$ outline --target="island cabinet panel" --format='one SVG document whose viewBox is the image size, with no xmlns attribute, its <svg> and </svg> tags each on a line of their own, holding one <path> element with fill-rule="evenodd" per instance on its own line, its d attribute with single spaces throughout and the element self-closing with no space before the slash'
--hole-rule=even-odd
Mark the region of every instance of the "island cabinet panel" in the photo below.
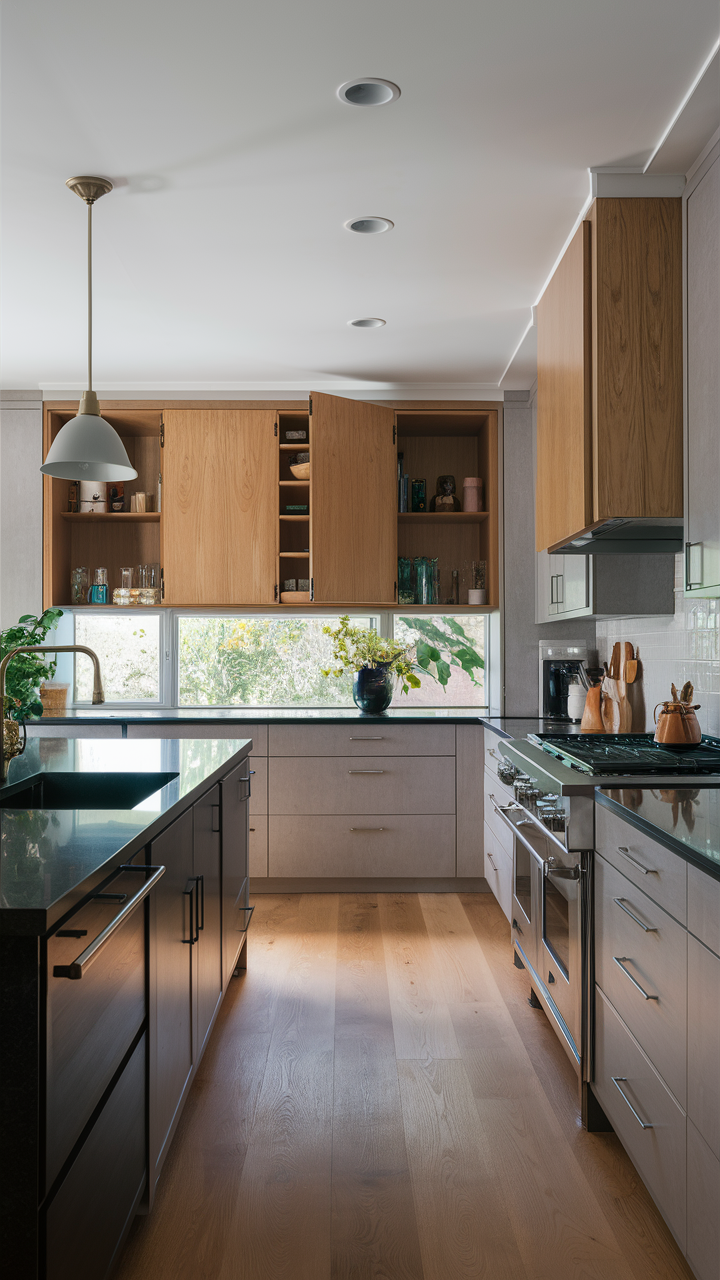
<svg viewBox="0 0 720 1280">
<path fill-rule="evenodd" d="M 193 807 L 193 878 L 197 886 L 195 897 L 196 923 L 193 957 L 195 969 L 194 1058 L 198 1058 L 202 1052 L 222 996 L 221 861 L 220 804 L 220 788 L 218 784 Z"/>
<path fill-rule="evenodd" d="M 103 1280 L 109 1273 L 130 1227 L 144 1186 L 146 1169 L 145 1097 L 146 1093 L 146 1038 L 143 1034 L 131 1055 L 92 1129 L 44 1213 L 46 1266 L 42 1273 L 45 1280 Z"/>
<path fill-rule="evenodd" d="M 194 1062 L 193 1041 L 193 941 L 195 934 L 195 908 L 197 885 L 193 878 L 193 812 L 189 809 L 150 844 L 151 865 L 164 865 L 167 870 L 155 889 L 151 907 L 150 982 L 151 996 L 150 1019 L 150 1170 L 152 1187 L 160 1171 L 191 1076 Z"/>
<path fill-rule="evenodd" d="M 698 1280 L 717 1280 L 720 1275 L 720 1216 L 717 1209 L 720 1204 L 720 1163 L 692 1121 L 688 1118 L 687 1127 L 687 1239 L 686 1256 Z"/>
<path fill-rule="evenodd" d="M 223 984 L 225 988 L 236 967 L 245 968 L 244 958 L 250 914 L 249 907 L 249 800 L 251 791 L 250 762 L 245 760 L 221 782 L 222 840 L 222 924 Z"/>
<path fill-rule="evenodd" d="M 276 488 L 277 446 L 274 411 L 170 410 L 164 413 L 165 437 L 162 466 L 163 482 L 163 562 L 166 605 L 203 605 L 272 604 L 275 600 L 277 513 L 270 498 Z"/>
<path fill-rule="evenodd" d="M 396 596 L 397 562 L 397 457 L 394 410 L 337 397 L 313 393 L 311 425 L 311 535 L 311 570 L 315 603 L 394 603 Z"/>
</svg>

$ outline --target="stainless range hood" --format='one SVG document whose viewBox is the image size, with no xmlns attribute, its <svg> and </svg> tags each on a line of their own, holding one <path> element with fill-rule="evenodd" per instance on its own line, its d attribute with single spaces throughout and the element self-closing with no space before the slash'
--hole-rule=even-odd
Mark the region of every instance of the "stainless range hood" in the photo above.
<svg viewBox="0 0 720 1280">
<path fill-rule="evenodd" d="M 646 518 L 615 518 L 599 522 L 586 528 L 569 541 L 558 543 L 548 549 L 551 554 L 576 555 L 634 553 L 678 553 L 683 551 L 683 517 L 669 518 Z"/>
</svg>

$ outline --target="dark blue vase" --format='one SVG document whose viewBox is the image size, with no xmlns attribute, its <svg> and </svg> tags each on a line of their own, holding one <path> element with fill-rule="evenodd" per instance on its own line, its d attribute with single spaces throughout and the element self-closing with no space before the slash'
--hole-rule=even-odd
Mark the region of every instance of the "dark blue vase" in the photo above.
<svg viewBox="0 0 720 1280">
<path fill-rule="evenodd" d="M 389 707 L 393 694 L 394 675 L 387 665 L 382 664 L 373 668 L 365 667 L 355 673 L 353 683 L 353 698 L 355 703 L 362 712 L 369 714 L 381 714 Z"/>
</svg>

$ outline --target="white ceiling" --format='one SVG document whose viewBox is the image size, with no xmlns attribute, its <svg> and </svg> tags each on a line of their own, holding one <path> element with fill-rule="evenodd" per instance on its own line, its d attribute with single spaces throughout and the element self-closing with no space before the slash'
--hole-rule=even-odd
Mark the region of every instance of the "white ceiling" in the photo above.
<svg viewBox="0 0 720 1280">
<path fill-rule="evenodd" d="M 2 386 L 9 388 L 82 386 L 84 377 L 85 209 L 63 182 L 78 173 L 106 173 L 119 185 L 95 210 L 95 370 L 98 389 L 185 389 L 447 387 L 466 394 L 495 390 L 526 329 L 535 300 L 589 192 L 589 166 L 644 167 L 718 39 L 718 0 L 433 0 L 366 0 L 352 5 L 334 0 L 269 0 L 251 5 L 233 0 L 4 0 L 3 34 Z M 390 78 L 403 90 L 396 104 L 370 109 L 350 108 L 335 97 L 338 84 L 362 74 Z M 396 229 L 381 236 L 352 236 L 342 223 L 363 214 L 389 217 Z M 530 334 L 504 386 L 527 385 L 533 360 Z M 357 331 L 346 322 L 364 314 L 386 317 L 386 328 Z"/>
</svg>

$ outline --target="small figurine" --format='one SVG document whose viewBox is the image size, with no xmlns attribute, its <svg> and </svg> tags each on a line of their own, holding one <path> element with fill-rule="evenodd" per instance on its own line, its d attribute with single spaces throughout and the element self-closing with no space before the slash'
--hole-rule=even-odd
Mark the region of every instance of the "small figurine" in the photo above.
<svg viewBox="0 0 720 1280">
<path fill-rule="evenodd" d="M 455 477 L 451 475 L 438 476 L 435 495 L 430 500 L 430 512 L 448 513 L 461 511 L 461 503 L 455 495 L 456 491 Z"/>
</svg>

